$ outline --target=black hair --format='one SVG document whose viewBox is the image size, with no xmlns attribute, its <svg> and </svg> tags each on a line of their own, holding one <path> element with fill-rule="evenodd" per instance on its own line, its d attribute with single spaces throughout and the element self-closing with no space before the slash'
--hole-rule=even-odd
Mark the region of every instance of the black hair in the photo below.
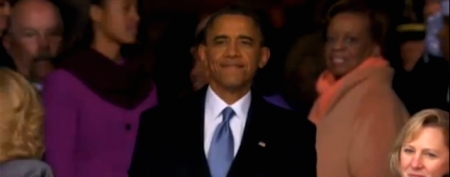
<svg viewBox="0 0 450 177">
<path fill-rule="evenodd" d="M 79 4 L 78 10 L 80 13 L 80 18 L 78 19 L 77 20 L 79 24 L 78 27 L 74 26 L 78 32 L 75 32 L 73 48 L 75 50 L 89 48 L 93 41 L 95 36 L 94 35 L 93 23 L 90 17 L 90 7 L 93 5 L 101 7 L 105 4 L 107 0 L 85 0 L 85 2 Z"/>
<path fill-rule="evenodd" d="M 206 37 L 208 32 L 212 27 L 217 19 L 222 16 L 225 15 L 241 15 L 250 18 L 254 23 L 254 24 L 258 29 L 260 33 L 261 39 L 261 44 L 263 45 L 265 44 L 264 33 L 261 21 L 258 15 L 251 10 L 239 5 L 232 5 L 227 7 L 226 7 L 212 14 L 207 22 L 203 32 L 203 36 L 202 43 L 206 43 Z"/>
<path fill-rule="evenodd" d="M 196 37 L 195 35 L 193 46 L 197 46 L 203 43 L 204 43 L 205 39 L 205 31 L 207 30 L 203 29 L 199 31 L 197 35 L 196 33 Z"/>
<path fill-rule="evenodd" d="M 341 0 L 336 3 L 329 9 L 326 20 L 326 25 L 328 26 L 333 17 L 339 14 L 344 13 L 355 13 L 367 16 L 369 23 L 369 27 L 371 38 L 376 43 L 382 48 L 383 48 L 388 30 L 388 22 L 386 16 L 381 12 L 374 9 L 370 8 L 368 4 L 361 0 Z"/>
</svg>

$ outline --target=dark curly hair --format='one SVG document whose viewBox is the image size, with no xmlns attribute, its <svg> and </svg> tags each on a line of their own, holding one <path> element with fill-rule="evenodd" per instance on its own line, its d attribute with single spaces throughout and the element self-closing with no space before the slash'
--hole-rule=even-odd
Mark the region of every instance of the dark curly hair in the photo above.
<svg viewBox="0 0 450 177">
<path fill-rule="evenodd" d="M 367 17 L 369 21 L 369 27 L 371 38 L 377 44 L 382 48 L 385 44 L 386 36 L 388 32 L 388 27 L 389 23 L 386 15 L 380 11 L 370 7 L 371 6 L 362 0 L 340 0 L 331 6 L 327 14 L 326 19 L 326 27 L 334 17 L 339 14 L 344 13 L 354 13 L 363 15 Z"/>
</svg>

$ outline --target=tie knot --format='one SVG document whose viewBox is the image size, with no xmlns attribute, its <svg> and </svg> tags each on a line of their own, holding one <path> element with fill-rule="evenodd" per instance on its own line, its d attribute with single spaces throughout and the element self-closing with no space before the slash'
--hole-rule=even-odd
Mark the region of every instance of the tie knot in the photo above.
<svg viewBox="0 0 450 177">
<path fill-rule="evenodd" d="M 226 107 L 222 112 L 223 117 L 223 121 L 226 122 L 226 121 L 230 121 L 230 120 L 235 114 L 234 110 L 230 107 Z"/>
</svg>

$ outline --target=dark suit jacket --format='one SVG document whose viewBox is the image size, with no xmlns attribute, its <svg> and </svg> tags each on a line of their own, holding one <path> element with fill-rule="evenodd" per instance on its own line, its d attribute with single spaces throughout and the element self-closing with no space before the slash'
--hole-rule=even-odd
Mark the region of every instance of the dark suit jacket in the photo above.
<svg viewBox="0 0 450 177">
<path fill-rule="evenodd" d="M 16 70 L 16 67 L 13 60 L 12 59 L 6 51 L 3 45 L 0 43 L 0 67 L 5 67 L 9 68 L 13 70 Z M 1 42 L 1 38 L 0 41 Z"/>
<path fill-rule="evenodd" d="M 450 81 L 449 76 L 449 63 L 444 59 L 428 55 L 429 60 L 427 63 L 423 57 L 418 61 L 413 70 L 407 73 L 403 72 L 397 72 L 394 81 L 394 88 L 399 96 L 402 100 L 409 111 L 411 115 L 416 113 L 424 109 L 433 108 L 437 108 L 449 111 L 449 105 L 446 100 Z"/>
<path fill-rule="evenodd" d="M 241 144 L 227 177 L 316 177 L 315 126 L 306 119 L 286 110 L 279 108 L 268 103 L 259 95 L 252 91 L 252 100 Z M 205 89 L 176 103 L 158 107 L 147 111 L 142 114 L 135 150 L 128 177 L 210 177 L 207 161 L 204 150 L 204 105 L 206 89 Z"/>
</svg>

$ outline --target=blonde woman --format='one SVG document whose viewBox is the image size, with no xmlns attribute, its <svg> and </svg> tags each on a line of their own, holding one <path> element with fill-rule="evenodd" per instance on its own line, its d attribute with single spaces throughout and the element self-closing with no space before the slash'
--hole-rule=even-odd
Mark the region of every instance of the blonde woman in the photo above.
<svg viewBox="0 0 450 177">
<path fill-rule="evenodd" d="M 395 143 L 394 148 L 390 156 L 390 164 L 393 171 L 395 173 L 400 177 L 441 177 L 448 176 L 449 172 L 449 113 L 438 109 L 426 109 L 414 115 L 405 126 L 400 133 Z"/>
<path fill-rule="evenodd" d="M 33 87 L 19 74 L 5 68 L 0 68 L 0 177 L 51 177 L 53 176 L 49 166 L 40 160 L 43 153 L 43 132 L 42 123 L 44 114 L 37 94 Z"/>
</svg>

